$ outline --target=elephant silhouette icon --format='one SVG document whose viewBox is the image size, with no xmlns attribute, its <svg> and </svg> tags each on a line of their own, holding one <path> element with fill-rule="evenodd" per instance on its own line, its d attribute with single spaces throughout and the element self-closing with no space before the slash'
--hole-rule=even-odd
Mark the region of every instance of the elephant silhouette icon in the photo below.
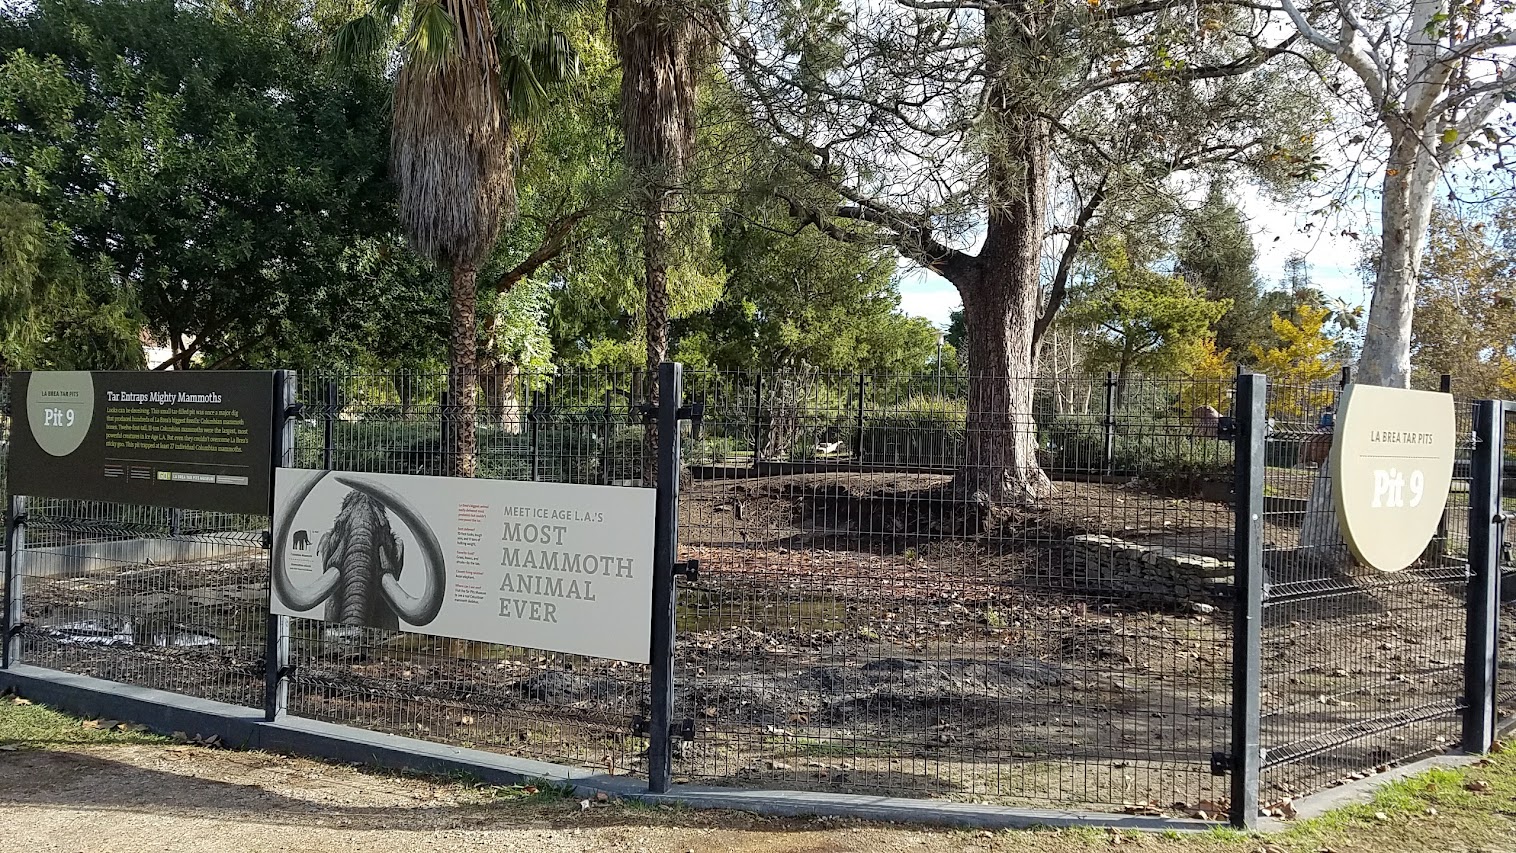
<svg viewBox="0 0 1516 853">
<path fill-rule="evenodd" d="M 310 535 L 308 530 L 298 530 L 293 533 L 292 540 L 293 547 L 297 550 L 304 551 L 308 549 L 310 544 Z"/>
</svg>

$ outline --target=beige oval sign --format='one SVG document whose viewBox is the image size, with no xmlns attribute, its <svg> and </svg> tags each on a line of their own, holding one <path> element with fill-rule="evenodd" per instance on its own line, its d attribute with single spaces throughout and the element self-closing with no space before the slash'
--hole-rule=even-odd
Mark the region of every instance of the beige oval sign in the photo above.
<svg viewBox="0 0 1516 853">
<path fill-rule="evenodd" d="M 1449 496 L 1457 437 L 1453 397 L 1447 394 L 1350 384 L 1344 393 L 1336 417 L 1330 465 L 1338 524 L 1350 549 L 1363 564 L 1384 571 L 1399 571 L 1411 565 L 1421 556 L 1439 526 Z"/>
</svg>

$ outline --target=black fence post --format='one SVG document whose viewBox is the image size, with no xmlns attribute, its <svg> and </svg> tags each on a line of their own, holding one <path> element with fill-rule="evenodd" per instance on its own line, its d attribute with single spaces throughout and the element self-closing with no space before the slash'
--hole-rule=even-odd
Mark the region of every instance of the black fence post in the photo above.
<svg viewBox="0 0 1516 853">
<path fill-rule="evenodd" d="M 1114 475 L 1114 453 L 1117 399 L 1117 393 L 1118 387 L 1115 373 L 1108 370 L 1105 387 L 1105 414 L 1103 422 L 1103 446 L 1102 469 L 1105 475 Z"/>
<path fill-rule="evenodd" d="M 651 627 L 649 736 L 648 761 L 649 790 L 653 793 L 666 793 L 672 783 L 672 723 L 674 699 L 675 563 L 677 556 L 680 441 L 678 412 L 682 398 L 682 364 L 666 362 L 660 365 L 658 381 L 657 436 L 658 445 Z"/>
<path fill-rule="evenodd" d="M 530 406 L 528 411 L 530 468 L 532 481 L 540 481 L 540 423 L 542 416 L 542 392 L 533 390 L 530 394 Z"/>
<path fill-rule="evenodd" d="M 322 468 L 326 470 L 332 470 L 336 444 L 335 431 L 339 405 L 338 388 L 336 381 L 328 378 L 323 385 L 323 437 Z"/>
<path fill-rule="evenodd" d="M 1235 454 L 1235 507 L 1232 708 L 1230 757 L 1231 787 L 1231 824 L 1249 830 L 1257 824 L 1263 755 L 1260 742 L 1262 617 L 1265 588 L 1262 560 L 1262 520 L 1264 496 L 1267 379 L 1259 373 L 1237 377 L 1233 410 L 1236 421 Z"/>
<path fill-rule="evenodd" d="M 754 404 L 753 427 L 754 431 L 753 446 L 753 467 L 757 468 L 762 459 L 762 372 L 755 373 L 754 388 Z"/>
<path fill-rule="evenodd" d="M 5 584 L 3 606 L 3 631 L 0 635 L 0 665 L 7 669 L 19 663 L 21 656 L 21 632 L 23 612 L 23 600 L 22 589 L 25 542 L 26 500 L 24 496 L 13 495 L 9 497 L 5 520 Z"/>
<path fill-rule="evenodd" d="M 1473 452 L 1469 493 L 1469 579 L 1466 628 L 1464 710 L 1461 745 L 1465 753 L 1485 753 L 1494 741 L 1497 717 L 1495 696 L 1500 596 L 1500 562 L 1506 516 L 1501 505 L 1505 403 L 1481 399 L 1474 404 L 1475 447 Z"/>
<path fill-rule="evenodd" d="M 1449 511 L 1447 507 L 1445 507 L 1436 531 L 1432 549 L 1430 553 L 1439 559 L 1445 555 L 1446 551 L 1447 528 Z M 1439 393 L 1450 394 L 1452 389 L 1452 374 L 1442 374 L 1439 383 Z"/>
<path fill-rule="evenodd" d="M 283 715 L 287 707 L 291 652 L 289 616 L 270 614 L 266 618 L 265 679 L 264 713 L 266 721 L 274 721 Z M 293 467 L 295 442 L 294 415 L 297 397 L 296 374 L 290 371 L 276 371 L 275 388 L 272 460 L 274 468 Z M 270 498 L 270 528 L 267 541 L 271 544 L 278 541 L 277 531 L 273 529 L 277 509 Z M 269 556 L 271 563 L 276 557 L 270 549 Z"/>
<path fill-rule="evenodd" d="M 450 393 L 445 390 L 440 393 L 440 401 L 439 412 L 441 436 L 441 450 L 439 457 L 441 464 L 441 470 L 432 473 L 444 474 L 452 471 L 452 459 L 456 449 L 453 433 L 454 428 L 450 403 Z"/>
<path fill-rule="evenodd" d="M 858 378 L 857 386 L 858 402 L 856 417 L 855 459 L 858 464 L 862 465 L 864 454 L 864 437 L 865 405 L 864 401 L 866 390 L 866 375 L 860 371 Z"/>
</svg>

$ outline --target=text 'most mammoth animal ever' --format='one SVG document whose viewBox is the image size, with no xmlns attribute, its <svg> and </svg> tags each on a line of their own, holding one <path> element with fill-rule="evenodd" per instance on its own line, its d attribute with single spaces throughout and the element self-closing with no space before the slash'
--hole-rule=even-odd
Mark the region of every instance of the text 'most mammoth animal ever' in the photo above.
<svg viewBox="0 0 1516 853">
<path fill-rule="evenodd" d="M 402 475 L 277 469 L 274 486 L 276 507 L 272 609 L 275 614 L 323 619 L 328 622 L 403 631 L 645 663 L 649 658 L 655 492 L 648 489 Z"/>
</svg>

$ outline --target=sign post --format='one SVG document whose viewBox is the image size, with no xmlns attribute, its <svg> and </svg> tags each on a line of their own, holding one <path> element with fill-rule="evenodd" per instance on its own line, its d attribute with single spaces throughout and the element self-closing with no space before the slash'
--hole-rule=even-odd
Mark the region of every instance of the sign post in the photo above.
<svg viewBox="0 0 1516 853">
<path fill-rule="evenodd" d="M 1330 462 L 1336 515 L 1345 541 L 1359 562 L 1382 571 L 1400 571 L 1418 561 L 1437 531 L 1448 501 L 1457 441 L 1453 400 L 1451 395 L 1354 384 L 1346 388 L 1336 417 Z"/>
</svg>

